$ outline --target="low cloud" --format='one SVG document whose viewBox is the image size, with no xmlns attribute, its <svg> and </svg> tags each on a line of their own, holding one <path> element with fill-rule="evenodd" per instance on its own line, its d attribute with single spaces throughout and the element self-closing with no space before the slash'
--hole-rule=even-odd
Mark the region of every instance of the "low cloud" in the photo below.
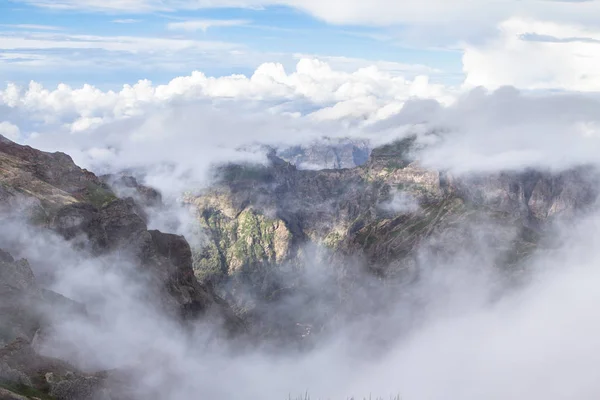
<svg viewBox="0 0 600 400">
<path fill-rule="evenodd" d="M 465 84 L 469 87 L 484 86 L 492 90 L 505 85 L 511 85 L 524 89 L 558 89 L 571 91 L 596 92 L 600 90 L 600 75 L 597 68 L 600 45 L 600 27 L 589 28 L 581 25 L 514 17 L 499 24 L 499 35 L 482 44 L 465 46 L 463 58 L 463 70 L 465 74 Z"/>
<path fill-rule="evenodd" d="M 18 141 L 20 138 L 20 131 L 19 127 L 9 122 L 5 121 L 1 122 L 0 123 L 0 135 L 4 136 L 9 139 L 13 141 Z"/>
</svg>

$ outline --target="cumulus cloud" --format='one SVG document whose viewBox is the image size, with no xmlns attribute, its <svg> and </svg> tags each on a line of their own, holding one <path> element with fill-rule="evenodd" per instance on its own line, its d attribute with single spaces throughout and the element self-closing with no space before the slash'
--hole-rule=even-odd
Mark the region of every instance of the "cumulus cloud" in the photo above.
<svg viewBox="0 0 600 400">
<path fill-rule="evenodd" d="M 192 101 L 200 99 L 228 99 L 258 101 L 277 107 L 290 102 L 300 105 L 308 102 L 321 111 L 314 114 L 317 119 L 333 119 L 360 114 L 368 119 L 375 118 L 380 110 L 393 104 L 399 106 L 413 96 L 438 99 L 444 103 L 450 102 L 453 96 L 442 85 L 429 83 L 427 77 L 419 77 L 411 81 L 401 76 L 380 70 L 375 66 L 361 68 L 351 73 L 334 70 L 328 64 L 315 59 L 303 59 L 298 62 L 295 72 L 288 73 L 281 64 L 267 63 L 258 67 L 252 76 L 234 75 L 216 78 L 197 71 L 188 76 L 175 78 L 167 84 L 154 86 L 149 80 L 143 80 L 133 85 L 125 85 L 121 91 L 103 91 L 89 84 L 75 89 L 61 83 L 54 91 L 32 81 L 26 89 L 10 84 L 0 92 L 0 104 L 29 113 L 39 120 L 49 123 L 64 123 L 76 132 L 103 123 L 143 114 L 148 107 L 165 105 L 175 101 Z M 311 108 L 291 107 L 293 112 L 308 113 Z"/>
<path fill-rule="evenodd" d="M 600 64 L 600 28 L 591 29 L 580 25 L 569 25 L 547 21 L 529 20 L 521 18 L 512 18 L 499 24 L 499 36 L 479 45 L 467 45 L 464 51 L 463 62 L 463 69 L 465 73 L 465 84 L 470 87 L 483 86 L 492 89 L 505 85 L 510 85 L 527 89 L 561 89 L 575 91 L 600 91 L 600 74 L 597 69 Z"/>
<path fill-rule="evenodd" d="M 11 123 L 6 121 L 2 121 L 1 123 L 0 121 L 0 135 L 2 135 L 11 140 L 16 141 L 20 139 L 20 131 L 19 127 Z"/>
<path fill-rule="evenodd" d="M 424 117 L 430 128 L 444 133 L 433 135 L 423 135 L 429 148 L 422 154 L 425 165 L 443 169 L 451 169 L 457 172 L 478 171 L 518 170 L 529 167 L 558 170 L 582 164 L 598 164 L 596 155 L 600 149 L 600 122 L 596 110 L 600 105 L 599 97 L 580 94 L 528 94 L 511 87 L 504 87 L 492 92 L 481 88 L 465 93 L 451 107 L 435 109 Z"/>
<path fill-rule="evenodd" d="M 479 88 L 458 93 L 455 89 L 431 83 L 425 75 L 410 80 L 372 65 L 350 72 L 333 68 L 327 63 L 314 59 L 301 59 L 294 71 L 288 72 L 281 64 L 269 63 L 261 65 L 251 76 L 237 75 L 210 77 L 199 71 L 174 79 L 165 85 L 155 85 L 147 79 L 124 87 L 119 91 L 104 91 L 90 85 L 75 88 L 62 84 L 51 90 L 33 81 L 25 88 L 10 83 L 0 93 L 0 112 L 19 129 L 21 142 L 48 150 L 62 150 L 71 154 L 83 167 L 102 170 L 108 166 L 124 168 L 154 165 L 161 162 L 177 166 L 169 172 L 182 177 L 191 172 L 198 181 L 215 162 L 231 159 L 262 160 L 261 156 L 239 149 L 257 142 L 279 146 L 307 143 L 322 136 L 367 138 L 377 145 L 411 133 L 420 133 L 419 139 L 427 146 L 420 156 L 425 166 L 437 169 L 449 169 L 456 172 L 493 171 L 531 167 L 559 169 L 587 163 L 597 164 L 599 119 L 596 112 L 600 100 L 592 94 L 532 93 L 505 86 L 494 91 Z M 168 190 L 174 191 L 163 169 L 160 175 Z"/>
</svg>

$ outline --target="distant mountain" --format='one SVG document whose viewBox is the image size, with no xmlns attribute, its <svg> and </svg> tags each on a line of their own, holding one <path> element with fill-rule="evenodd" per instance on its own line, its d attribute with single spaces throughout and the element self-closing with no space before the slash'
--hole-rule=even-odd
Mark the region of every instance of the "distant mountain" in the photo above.
<svg viewBox="0 0 600 400">
<path fill-rule="evenodd" d="M 599 174 L 591 167 L 576 168 L 556 174 L 535 170 L 454 176 L 446 172 L 421 168 L 414 150 L 415 138 L 409 138 L 373 149 L 367 162 L 357 167 L 342 169 L 305 170 L 284 159 L 282 155 L 298 154 L 296 160 L 311 159 L 333 167 L 340 165 L 330 143 L 309 149 L 270 153 L 271 166 L 228 165 L 220 168 L 218 183 L 203 193 L 187 196 L 186 201 L 195 207 L 197 219 L 209 237 L 207 246 L 195 251 L 194 267 L 199 280 L 214 284 L 221 294 L 251 319 L 273 319 L 257 310 L 259 299 L 295 297 L 308 289 L 299 276 L 295 281 L 293 271 L 306 263 L 317 263 L 307 249 L 322 248 L 320 263 L 328 265 L 342 276 L 330 290 L 341 293 L 355 280 L 358 272 L 350 273 L 347 266 L 360 260 L 361 268 L 378 277 L 402 283 L 417 280 L 425 262 L 422 256 L 426 249 L 441 259 L 451 259 L 456 250 L 473 248 L 470 244 L 485 239 L 497 267 L 509 271 L 521 268 L 524 260 L 536 250 L 547 228 L 558 218 L 568 218 L 584 212 L 596 202 Z M 285 318 L 280 318 L 281 335 L 304 334 L 295 320 L 285 326 Z M 332 322 L 327 318 L 317 322 L 311 314 L 300 326 L 313 325 Z M 352 295 L 339 294 L 340 307 L 352 304 Z M 364 303 L 358 299 L 352 310 L 359 310 Z M 255 289 L 248 297 L 248 287 Z"/>
<path fill-rule="evenodd" d="M 301 169 L 339 169 L 352 168 L 363 165 L 368 161 L 370 152 L 370 145 L 368 140 L 350 139 L 339 139 L 325 138 L 307 145 L 302 145 L 279 149 L 276 154 L 284 160 L 287 161 Z"/>
<path fill-rule="evenodd" d="M 253 343 L 310 346 L 314 338 L 360 315 L 380 315 L 399 296 L 417 305 L 421 299 L 409 295 L 431 265 L 460 265 L 468 255 L 473 265 L 488 261 L 509 281 L 526 269 L 526 260 L 539 249 L 552 245 L 551 225 L 556 221 L 578 217 L 594 206 L 598 197 L 598 170 L 584 166 L 557 173 L 533 170 L 462 175 L 422 168 L 414 136 L 370 150 L 367 142 L 327 140 L 308 147 L 269 151 L 268 165 L 228 164 L 217 167 L 215 184 L 200 193 L 185 195 L 184 202 L 193 208 L 193 216 L 207 238 L 201 247 L 192 249 L 184 237 L 147 229 L 147 212 L 164 210 L 160 193 L 125 175 L 98 176 L 76 166 L 67 154 L 42 152 L 0 137 L 0 224 L 28 227 L 24 242 L 13 241 L 9 231 L 0 244 L 0 352 L 0 399 L 84 399 L 137 400 L 130 375 L 124 370 L 84 371 L 63 360 L 41 355 L 38 346 L 59 322 L 74 318 L 94 318 L 83 305 L 47 289 L 34 264 L 15 256 L 24 252 L 22 246 L 35 246 L 36 241 L 27 242 L 28 235 L 44 233 L 65 242 L 84 260 L 130 260 L 133 264 L 131 283 L 143 283 L 144 291 L 137 300 L 151 304 L 180 326 L 201 329 L 195 323 L 206 317 L 216 322 L 232 337 L 243 337 Z"/>
</svg>

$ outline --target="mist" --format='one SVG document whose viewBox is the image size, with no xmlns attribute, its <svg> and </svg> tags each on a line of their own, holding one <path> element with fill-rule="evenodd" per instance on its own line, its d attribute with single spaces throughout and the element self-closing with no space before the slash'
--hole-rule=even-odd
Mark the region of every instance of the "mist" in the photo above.
<svg viewBox="0 0 600 400">
<path fill-rule="evenodd" d="M 594 367 L 600 360 L 600 319 L 594 311 L 600 283 L 600 211 L 596 207 L 567 223 L 556 220 L 543 233 L 553 239 L 524 261 L 517 271 L 504 271 L 496 264 L 503 245 L 514 239 L 518 233 L 491 220 L 461 223 L 458 237 L 430 236 L 418 247 L 419 274 L 412 282 L 386 281 L 366 271 L 364 258 L 350 256 L 335 264 L 327 248 L 304 248 L 301 267 L 284 265 L 273 279 L 295 279 L 300 289 L 278 303 L 263 302 L 251 286 L 239 289 L 276 327 L 279 320 L 304 321 L 301 344 L 266 343 L 245 337 L 230 339 L 217 320 L 205 319 L 186 326 L 168 314 L 153 299 L 155 294 L 147 276 L 136 268 L 136 261 L 126 251 L 95 257 L 49 232 L 36 230 L 13 214 L 0 225 L 0 248 L 10 249 L 14 256 L 28 259 L 40 284 L 86 306 L 88 315 L 50 316 L 53 327 L 35 342 L 42 354 L 64 359 L 86 371 L 127 371 L 134 399 L 187 399 L 197 397 L 224 400 L 243 398 L 277 400 L 309 394 L 314 399 L 341 399 L 400 395 L 402 399 L 597 399 L 600 393 L 600 378 Z M 264 146 L 283 147 L 313 143 L 323 137 L 367 139 L 374 147 L 415 134 L 418 150 L 414 155 L 422 166 L 458 175 L 489 174 L 538 168 L 554 173 L 582 165 L 598 166 L 598 99 L 592 95 L 523 92 L 507 86 L 492 92 L 479 88 L 464 93 L 452 101 L 405 99 L 394 112 L 375 107 L 370 112 L 343 113 L 342 118 L 323 118 L 349 105 L 324 100 L 316 113 L 304 97 L 266 110 L 260 98 L 213 101 L 189 99 L 146 105 L 124 119 L 111 118 L 69 135 L 57 127 L 19 141 L 46 150 L 67 151 L 78 164 L 99 174 L 133 173 L 143 183 L 161 191 L 161 204 L 145 207 L 150 227 L 184 235 L 194 248 L 202 248 L 207 238 L 182 198 L 186 192 L 201 193 L 214 183 L 214 167 L 228 162 L 269 164 Z M 379 205 L 381 210 L 394 216 L 420 212 L 418 201 L 401 190 L 393 190 L 390 201 Z M 347 287 L 339 282 L 341 271 L 353 278 Z M 340 299 L 340 286 L 351 296 Z"/>
<path fill-rule="evenodd" d="M 381 312 L 371 315 L 362 315 L 331 329 L 305 350 L 238 347 L 227 341 L 217 324 L 206 321 L 184 328 L 149 300 L 144 276 L 133 268 L 134 263 L 121 253 L 94 259 L 53 234 L 34 230 L 21 221 L 4 222 L 0 230 L 0 247 L 15 249 L 15 256 L 27 258 L 43 285 L 85 305 L 90 315 L 56 320 L 40 345 L 41 353 L 63 358 L 86 370 L 127 370 L 133 375 L 136 398 L 186 399 L 198 395 L 218 399 L 237 399 L 241 397 L 274 400 L 309 392 L 313 398 L 343 399 L 351 397 L 400 395 L 407 399 L 549 398 L 553 399 L 596 398 L 600 388 L 594 366 L 599 361 L 600 321 L 594 310 L 600 295 L 596 289 L 600 283 L 599 256 L 600 212 L 596 211 L 569 224 L 553 226 L 554 246 L 538 252 L 526 262 L 527 275 L 519 278 L 520 285 L 507 285 L 503 272 L 493 265 L 494 241 L 484 237 L 499 228 L 491 224 L 467 226 L 480 240 L 457 250 L 450 258 L 433 253 L 436 237 L 420 247 L 419 256 L 427 266 L 417 284 L 393 294 L 373 281 L 368 295 Z M 314 256 L 305 261 L 311 265 L 303 270 L 311 292 L 326 294 L 333 284 L 326 270 L 330 267 Z M 299 312 L 303 305 L 290 302 L 284 312 Z M 359 277 L 363 282 L 372 278 L 365 274 Z"/>
</svg>

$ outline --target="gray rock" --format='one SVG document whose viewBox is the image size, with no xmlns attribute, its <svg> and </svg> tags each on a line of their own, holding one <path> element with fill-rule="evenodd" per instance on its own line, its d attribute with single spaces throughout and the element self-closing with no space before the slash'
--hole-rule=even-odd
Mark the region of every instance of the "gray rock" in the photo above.
<svg viewBox="0 0 600 400">
<path fill-rule="evenodd" d="M 19 395 L 13 392 L 6 389 L 0 387 L 0 400 L 30 400 L 29 398 Z"/>
</svg>

